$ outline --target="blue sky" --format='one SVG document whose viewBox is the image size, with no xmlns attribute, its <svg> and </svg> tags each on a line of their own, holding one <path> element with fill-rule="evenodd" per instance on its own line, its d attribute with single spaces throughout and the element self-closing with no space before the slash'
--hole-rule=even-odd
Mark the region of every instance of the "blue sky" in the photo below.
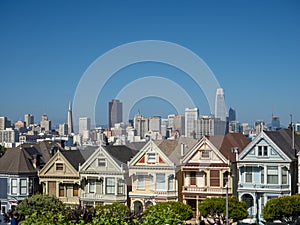
<svg viewBox="0 0 300 225">
<path fill-rule="evenodd" d="M 294 121 L 300 121 L 300 105 L 297 100 L 300 81 L 300 1 L 295 1 L 178 1 L 25 1 L 0 0 L 0 66 L 1 82 L 0 115 L 4 115 L 14 121 L 22 119 L 25 113 L 33 113 L 36 121 L 40 121 L 41 115 L 45 112 L 55 124 L 66 121 L 68 102 L 73 99 L 76 88 L 83 74 L 96 59 L 108 51 L 120 45 L 135 41 L 146 40 L 161 40 L 175 43 L 189 49 L 202 58 L 213 72 L 220 84 L 224 88 L 227 106 L 235 108 L 239 121 L 252 123 L 258 118 L 270 123 L 272 112 L 279 116 L 284 126 L 289 123 L 289 115 L 293 113 Z M 143 63 L 125 68 L 112 76 L 99 95 L 96 108 L 96 122 L 102 124 L 107 124 L 107 104 L 130 80 L 149 75 L 159 75 L 177 82 L 192 95 L 202 114 L 210 113 L 203 95 L 189 78 L 175 68 L 157 63 Z M 136 114 L 139 109 L 145 115 L 160 115 L 165 116 L 169 113 L 174 113 L 174 108 L 165 100 L 158 98 L 146 98 L 134 106 L 130 115 Z M 131 76 L 129 80 L 124 78 Z"/>
</svg>

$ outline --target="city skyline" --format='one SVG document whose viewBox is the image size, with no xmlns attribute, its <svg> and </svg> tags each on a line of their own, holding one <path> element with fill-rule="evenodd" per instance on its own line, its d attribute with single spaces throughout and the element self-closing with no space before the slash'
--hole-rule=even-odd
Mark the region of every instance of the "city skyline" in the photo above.
<svg viewBox="0 0 300 225">
<path fill-rule="evenodd" d="M 215 3 L 206 1 L 185 3 L 163 2 L 118 2 L 118 8 L 113 3 L 92 1 L 88 5 L 84 1 L 72 2 L 46 1 L 42 3 L 34 1 L 18 2 L 0 1 L 0 26 L 3 32 L 0 38 L 0 72 L 3 81 L 0 116 L 7 116 L 11 121 L 23 120 L 25 114 L 29 113 L 39 120 L 43 114 L 47 114 L 53 124 L 67 122 L 68 102 L 73 100 L 74 94 L 81 77 L 94 60 L 111 49 L 129 42 L 143 40 L 162 40 L 176 43 L 191 50 L 205 61 L 226 93 L 226 106 L 235 108 L 238 121 L 253 124 L 255 120 L 261 119 L 270 124 L 272 114 L 279 116 L 282 125 L 287 127 L 290 117 L 293 113 L 294 122 L 300 121 L 300 107 L 296 103 L 297 89 L 300 79 L 298 66 L 300 57 L 300 17 L 299 13 L 300 5 L 297 1 L 273 1 L 240 3 L 236 1 Z M 108 113 L 107 104 L 129 82 L 145 76 L 156 75 L 163 76 L 181 85 L 183 89 L 188 90 L 190 96 L 197 96 L 195 103 L 202 115 L 210 115 L 206 99 L 190 78 L 186 77 L 183 72 L 175 68 L 157 63 L 142 63 L 124 68 L 112 76 L 99 95 L 96 108 L 97 124 L 107 124 Z M 143 99 L 132 108 L 131 117 L 139 111 L 145 116 L 160 115 L 166 118 L 168 114 L 176 114 L 174 108 L 164 100 L 154 97 Z"/>
</svg>

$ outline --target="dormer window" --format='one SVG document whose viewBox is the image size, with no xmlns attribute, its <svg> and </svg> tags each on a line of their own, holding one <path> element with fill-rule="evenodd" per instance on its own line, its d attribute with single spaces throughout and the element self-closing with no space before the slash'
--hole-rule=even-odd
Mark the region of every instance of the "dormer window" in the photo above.
<svg viewBox="0 0 300 225">
<path fill-rule="evenodd" d="M 267 157 L 268 155 L 268 146 L 258 146 L 258 154 L 257 155 L 261 157 Z"/>
<path fill-rule="evenodd" d="M 204 150 L 202 151 L 201 152 L 201 158 L 208 159 L 210 157 L 209 152 L 208 150 Z"/>
<path fill-rule="evenodd" d="M 150 163 L 155 163 L 156 161 L 156 154 L 154 153 L 148 153 L 147 156 L 147 162 Z"/>
<path fill-rule="evenodd" d="M 98 161 L 98 167 L 106 167 L 106 159 L 104 158 L 99 158 Z"/>
</svg>

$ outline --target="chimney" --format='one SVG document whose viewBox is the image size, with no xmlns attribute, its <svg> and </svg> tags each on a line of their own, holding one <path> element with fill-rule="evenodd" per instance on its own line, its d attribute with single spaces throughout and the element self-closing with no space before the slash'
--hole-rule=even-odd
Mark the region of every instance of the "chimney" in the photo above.
<svg viewBox="0 0 300 225">
<path fill-rule="evenodd" d="M 40 156 L 38 154 L 34 154 L 36 155 L 33 155 L 33 161 L 32 159 L 33 166 L 35 169 L 39 169 L 40 167 Z"/>
<path fill-rule="evenodd" d="M 181 157 L 183 157 L 185 153 L 185 144 L 183 143 L 181 143 Z"/>
</svg>

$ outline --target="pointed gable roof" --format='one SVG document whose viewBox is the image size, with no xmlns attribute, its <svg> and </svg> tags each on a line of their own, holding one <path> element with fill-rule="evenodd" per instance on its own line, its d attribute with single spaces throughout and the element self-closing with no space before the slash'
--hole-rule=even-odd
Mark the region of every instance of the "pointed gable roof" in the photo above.
<svg viewBox="0 0 300 225">
<path fill-rule="evenodd" d="M 139 151 L 130 148 L 124 145 L 106 145 L 108 146 L 104 146 L 104 147 L 109 154 L 114 158 L 119 165 L 123 164 L 121 163 L 127 164 L 127 162 L 131 160 L 137 153 Z"/>
<path fill-rule="evenodd" d="M 61 151 L 62 154 L 69 162 L 74 168 L 75 169 L 78 171 L 79 167 L 79 165 L 82 165 L 85 161 L 85 160 L 80 151 L 78 150 L 65 150 Z"/>
<path fill-rule="evenodd" d="M 5 153 L 0 159 L 0 173 L 9 174 L 14 174 L 33 173 L 37 173 L 37 171 L 34 167 L 32 163 L 32 158 L 22 147 L 18 147 L 16 148 L 8 149 Z"/>
</svg>

